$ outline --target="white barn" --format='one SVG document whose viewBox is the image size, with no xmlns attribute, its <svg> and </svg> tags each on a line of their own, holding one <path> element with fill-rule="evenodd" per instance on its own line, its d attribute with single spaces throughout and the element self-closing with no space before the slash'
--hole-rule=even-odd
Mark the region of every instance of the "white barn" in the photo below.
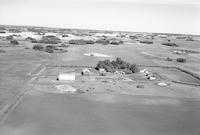
<svg viewBox="0 0 200 135">
<path fill-rule="evenodd" d="M 61 81 L 74 81 L 75 79 L 75 73 L 61 73 L 59 74 L 57 79 Z"/>
</svg>

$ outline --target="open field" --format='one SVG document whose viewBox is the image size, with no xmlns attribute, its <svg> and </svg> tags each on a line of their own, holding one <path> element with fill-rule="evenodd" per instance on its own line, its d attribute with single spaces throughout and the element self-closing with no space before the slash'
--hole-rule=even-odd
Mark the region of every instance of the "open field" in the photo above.
<svg viewBox="0 0 200 135">
<path fill-rule="evenodd" d="M 199 135 L 199 130 L 200 118 L 199 101 L 194 101 L 187 99 L 180 99 L 157 97 L 150 97 L 106 94 L 86 95 L 75 95 L 53 94 L 46 94 L 41 94 L 27 95 L 12 113 L 5 123 L 1 128 L 1 134 L 6 135 L 12 135 L 14 134 L 23 135 L 27 134 L 32 135 L 52 135 L 57 134 L 61 135 L 68 134 L 86 134 L 91 135 L 95 134 L 100 135 L 100 134 L 119 135 L 129 135 L 133 134 L 142 135 L 161 135 L 186 135 L 190 134 Z"/>
<path fill-rule="evenodd" d="M 169 36 L 170 41 L 179 45 L 176 47 L 161 45 L 169 40 L 163 38 L 155 37 L 152 44 L 141 43 L 137 40 L 146 40 L 145 34 L 135 40 L 129 38 L 129 33 L 124 33 L 125 37 L 107 37 L 108 41 L 114 38 L 124 43 L 116 45 L 110 44 L 104 45 L 99 43 L 79 45 L 73 44 L 69 44 L 69 40 L 74 39 L 95 40 L 103 38 L 93 34 L 87 35 L 91 31 L 82 31 L 87 36 L 75 35 L 80 33 L 75 30 L 67 33 L 70 37 L 62 37 L 62 33 L 57 30 L 51 32 L 61 39 L 57 44 L 42 43 L 44 42 L 33 43 L 26 39 L 26 34 L 22 32 L 20 37 L 13 36 L 20 44 L 14 45 L 7 40 L 5 35 L 1 34 L 0 43 L 0 61 L 0 119 L 1 123 L 0 130 L 0 134 L 5 135 L 27 135 L 25 134 L 34 135 L 59 134 L 57 135 L 70 134 L 133 134 L 144 135 L 148 133 L 150 135 L 196 135 L 200 134 L 199 126 L 200 124 L 200 108 L 199 104 L 200 98 L 200 40 L 190 41 L 179 39 Z M 137 65 L 141 70 L 146 69 L 156 79 L 150 80 L 146 74 L 141 72 L 129 74 L 119 74 L 106 72 L 104 77 L 95 68 L 98 62 L 106 59 L 113 60 L 119 57 L 128 62 Z M 57 80 L 60 73 L 75 73 L 75 80 L 71 81 L 61 81 Z M 190 50 L 183 54 L 177 54 L 172 51 L 177 49 L 182 50 Z M 81 75 L 82 69 L 89 68 L 89 75 Z M 28 36 L 34 35 L 39 42 L 42 36 L 28 33 Z M 184 58 L 187 62 L 177 62 L 176 58 Z M 43 46 L 37 50 L 32 48 L 36 45 Z M 47 46 L 54 46 L 49 48 L 54 50 L 47 50 Z M 161 82 L 167 85 L 157 85 Z M 75 92 L 68 92 L 69 88 Z M 167 61 L 166 58 L 171 58 L 171 61 Z M 19 99 L 18 95 L 22 96 Z M 191 53 L 194 51 L 198 53 Z"/>
</svg>

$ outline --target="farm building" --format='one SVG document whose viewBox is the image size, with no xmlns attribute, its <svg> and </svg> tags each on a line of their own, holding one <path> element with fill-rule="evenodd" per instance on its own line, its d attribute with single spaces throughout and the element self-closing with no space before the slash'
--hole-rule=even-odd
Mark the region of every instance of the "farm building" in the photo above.
<svg viewBox="0 0 200 135">
<path fill-rule="evenodd" d="M 85 75 L 89 75 L 90 74 L 90 70 L 88 69 L 83 69 L 81 72 L 82 76 Z"/>
<path fill-rule="evenodd" d="M 147 77 L 147 79 L 152 80 L 156 80 L 156 77 L 152 76 L 148 76 L 150 77 Z"/>
<path fill-rule="evenodd" d="M 125 72 L 121 71 L 116 71 L 113 73 L 121 75 L 125 75 Z"/>
<path fill-rule="evenodd" d="M 106 72 L 105 69 L 100 68 L 99 71 L 101 73 L 105 73 Z"/>
<path fill-rule="evenodd" d="M 99 69 L 99 72 L 101 76 L 105 76 L 106 74 L 106 73 L 105 69 Z"/>
<path fill-rule="evenodd" d="M 75 79 L 75 73 L 60 73 L 58 76 L 57 80 L 62 81 L 74 81 Z"/>
</svg>

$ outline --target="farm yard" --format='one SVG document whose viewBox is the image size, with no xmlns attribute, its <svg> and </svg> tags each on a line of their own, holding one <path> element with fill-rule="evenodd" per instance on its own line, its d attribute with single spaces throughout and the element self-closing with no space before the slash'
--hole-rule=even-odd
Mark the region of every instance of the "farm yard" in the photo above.
<svg viewBox="0 0 200 135">
<path fill-rule="evenodd" d="M 200 40 L 189 41 L 184 39 L 176 39 L 174 35 L 167 35 L 167 39 L 149 32 L 149 36 L 139 33 L 114 32 L 114 34 L 107 34 L 102 31 L 76 30 L 67 31 L 59 30 L 60 29 L 50 30 L 46 28 L 36 29 L 32 28 L 15 34 L 8 31 L 5 33 L 0 33 L 0 50 L 4 50 L 0 54 L 0 121 L 2 125 L 0 128 L 1 135 L 7 135 L 15 133 L 20 135 L 27 134 L 35 134 L 42 135 L 52 133 L 64 134 L 66 127 L 70 134 L 80 134 L 81 132 L 92 134 L 91 129 L 96 131 L 110 133 L 112 128 L 117 133 L 123 132 L 129 134 L 136 130 L 140 134 L 159 134 L 159 129 L 164 131 L 166 134 L 183 135 L 200 133 L 198 125 L 200 124 L 200 112 L 199 108 L 200 98 Z M 103 69 L 97 69 L 98 61 L 106 61 Z M 131 72 L 124 72 L 129 69 L 135 64 L 139 71 Z M 118 57 L 124 61 L 116 63 Z M 122 122 L 125 126 L 121 127 L 118 123 Z M 78 125 L 82 129 L 74 130 Z M 174 128 L 177 124 L 181 124 L 178 128 Z M 13 44 L 13 40 L 18 42 L 18 44 Z M 112 72 L 106 69 L 112 68 Z M 194 40 L 198 37 L 194 35 Z M 138 123 L 134 123 L 136 118 Z M 142 132 L 142 128 L 147 129 Z"/>
</svg>

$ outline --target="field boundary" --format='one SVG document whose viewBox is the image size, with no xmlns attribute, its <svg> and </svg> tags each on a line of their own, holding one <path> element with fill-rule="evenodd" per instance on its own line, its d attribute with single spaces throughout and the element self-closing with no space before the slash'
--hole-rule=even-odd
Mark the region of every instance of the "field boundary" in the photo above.
<svg viewBox="0 0 200 135">
<path fill-rule="evenodd" d="M 46 68 L 47 67 L 41 64 L 38 64 L 38 65 L 34 70 L 27 74 L 30 75 L 36 75 L 36 76 L 42 73 Z"/>
<path fill-rule="evenodd" d="M 77 68 L 95 68 L 95 66 L 79 65 L 44 65 L 47 67 L 67 67 L 74 68 L 72 67 Z"/>
<path fill-rule="evenodd" d="M 21 89 L 17 94 L 13 95 L 12 99 L 11 99 L 6 102 L 1 106 L 0 107 L 0 125 L 4 123 L 6 120 L 8 116 L 14 109 L 23 98 L 25 94 L 26 93 L 28 88 L 27 89 L 28 84 L 29 84 L 36 79 L 37 79 L 37 75 L 38 75 L 46 69 L 46 67 L 44 65 L 40 64 L 31 72 L 27 74 L 30 75 L 36 75 L 36 77 L 31 78 L 25 85 L 25 86 L 21 88 Z M 32 74 L 33 73 L 35 74 Z"/>
<path fill-rule="evenodd" d="M 190 75 L 199 80 L 200 80 L 200 76 L 196 75 L 196 74 L 182 68 L 173 66 L 160 66 L 146 65 L 142 65 L 140 64 L 137 66 L 142 67 L 150 67 L 165 68 L 173 68 L 185 73 Z M 84 68 L 95 68 L 95 66 L 91 66 L 81 65 L 46 65 L 46 67 L 69 67 Z"/>
<path fill-rule="evenodd" d="M 200 80 L 200 76 L 198 76 L 198 75 L 194 73 L 179 67 L 171 66 L 165 66 L 149 65 L 144 65 L 140 64 L 137 66 L 142 67 L 151 67 L 160 68 L 164 68 L 175 69 L 179 71 L 189 75 L 193 77 L 198 80 Z M 47 67 L 63 67 L 78 68 L 95 68 L 95 66 L 79 65 L 44 65 Z M 175 81 L 171 81 L 174 83 L 178 83 L 188 85 L 196 86 L 200 86 L 200 84 L 189 83 L 185 82 Z"/>
<path fill-rule="evenodd" d="M 164 68 L 173 68 L 185 73 L 188 74 L 197 79 L 200 80 L 200 76 L 199 76 L 196 74 L 182 68 L 173 66 L 159 66 L 145 65 L 137 65 L 140 67 L 151 67 Z"/>
<path fill-rule="evenodd" d="M 3 122 L 7 119 L 7 117 L 12 110 L 14 110 L 14 109 L 21 100 L 23 97 L 26 91 L 25 87 L 24 89 L 23 87 L 22 90 L 15 95 L 12 100 L 6 103 L 1 107 L 0 112 L 0 125 L 4 123 Z"/>
</svg>

